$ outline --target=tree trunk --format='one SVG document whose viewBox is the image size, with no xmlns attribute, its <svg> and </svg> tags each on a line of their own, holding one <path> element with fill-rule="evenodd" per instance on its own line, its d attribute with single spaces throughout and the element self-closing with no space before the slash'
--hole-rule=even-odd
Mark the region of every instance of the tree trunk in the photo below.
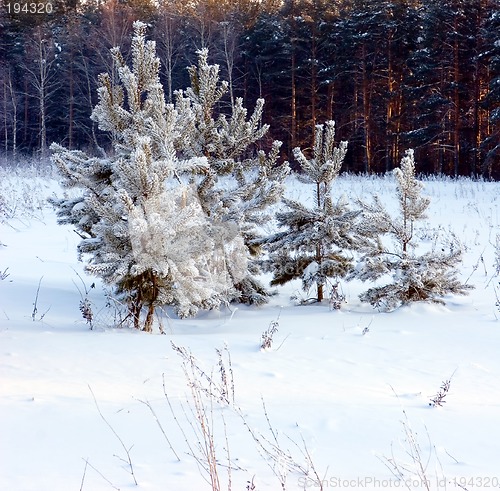
<svg viewBox="0 0 500 491">
<path fill-rule="evenodd" d="M 28 77 L 25 77 L 24 82 L 24 122 L 23 126 L 24 130 L 23 133 L 23 138 L 24 144 L 25 146 L 28 142 L 28 136 L 29 114 L 29 100 L 28 81 Z"/>
<path fill-rule="evenodd" d="M 321 195 L 321 182 L 316 182 L 316 195 L 317 207 L 320 208 L 324 206 L 322 202 Z M 322 264 L 322 249 L 320 243 L 316 247 L 316 262 L 319 270 L 321 270 Z M 317 283 L 317 301 L 320 302 L 323 300 L 324 296 L 324 290 L 323 292 L 324 287 L 322 283 Z"/>
<path fill-rule="evenodd" d="M 16 95 L 13 88 L 12 79 L 11 73 L 9 71 L 9 90 L 12 103 L 12 151 L 13 160 L 16 161 L 17 155 L 17 106 Z"/>
<path fill-rule="evenodd" d="M 291 64 L 291 150 L 297 146 L 297 107 L 296 80 L 296 56 L 294 44 L 294 40 L 292 43 Z"/>
<path fill-rule="evenodd" d="M 3 84 L 3 102 L 4 124 L 4 151 L 6 155 L 8 151 L 8 123 L 7 96 L 7 83 L 4 79 Z"/>
<path fill-rule="evenodd" d="M 460 103 L 459 84 L 460 80 L 459 45 L 458 37 L 455 36 L 453 51 L 454 62 L 453 67 L 454 88 L 453 93 L 453 171 L 456 177 L 459 173 L 460 149 L 460 109 L 461 111 Z M 455 33 L 458 29 L 458 23 L 457 16 L 455 16 L 454 25 Z"/>
<path fill-rule="evenodd" d="M 371 91 L 370 82 L 368 78 L 366 67 L 366 47 L 363 43 L 362 54 L 362 84 L 363 106 L 364 136 L 365 156 L 365 166 L 364 171 L 369 174 L 372 170 L 372 149 L 371 126 Z"/>
<path fill-rule="evenodd" d="M 291 85 L 290 90 L 291 99 L 290 106 L 290 149 L 297 147 L 297 97 L 296 74 L 297 59 L 296 46 L 297 39 L 296 6 L 295 0 L 290 0 L 289 4 L 290 6 L 289 16 L 290 28 L 290 47 L 291 51 L 290 66 L 290 74 L 291 78 L 290 81 Z"/>
<path fill-rule="evenodd" d="M 312 139 L 312 144 L 314 147 L 315 139 L 315 130 L 317 119 L 317 94 L 318 90 L 317 69 L 317 59 L 318 55 L 317 50 L 317 35 L 315 27 L 315 22 L 312 23 L 311 44 L 311 104 L 311 117 Z"/>
<path fill-rule="evenodd" d="M 233 78 L 235 57 L 236 41 L 237 34 L 234 31 L 234 24 L 232 27 L 229 21 L 225 21 L 221 23 L 223 32 L 224 52 L 224 56 L 226 63 L 227 72 L 228 76 L 229 92 L 231 104 L 231 107 L 234 107 L 235 103 Z"/>
<path fill-rule="evenodd" d="M 155 308 L 153 304 L 154 303 L 150 303 L 148 307 L 148 310 L 145 322 L 143 329 L 143 331 L 148 332 L 152 332 L 154 317 Z"/>
<path fill-rule="evenodd" d="M 394 156 L 394 135 L 392 129 L 392 121 L 394 112 L 393 103 L 394 85 L 392 59 L 392 41 L 393 33 L 392 31 L 387 34 L 388 41 L 387 54 L 387 80 L 388 100 L 386 106 L 386 130 L 385 171 L 387 172 L 391 170 Z"/>
<path fill-rule="evenodd" d="M 74 120 L 74 81 L 73 66 L 73 62 L 70 65 L 69 82 L 69 106 L 68 113 L 69 111 L 68 138 L 68 148 L 71 149 L 73 148 L 73 142 Z M 73 56 L 70 58 L 73 60 Z"/>
</svg>

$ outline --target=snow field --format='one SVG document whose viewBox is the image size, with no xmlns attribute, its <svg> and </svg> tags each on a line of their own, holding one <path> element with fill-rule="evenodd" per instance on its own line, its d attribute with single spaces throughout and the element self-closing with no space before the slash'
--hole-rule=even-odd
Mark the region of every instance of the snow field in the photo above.
<svg viewBox="0 0 500 491">
<path fill-rule="evenodd" d="M 282 490 L 279 475 L 286 475 L 286 490 L 321 489 L 312 474 L 285 471 L 285 463 L 265 462 L 244 423 L 273 443 L 268 418 L 282 450 L 291 454 L 296 462 L 305 465 L 304 442 L 325 488 L 368 489 L 398 488 L 425 489 L 418 477 L 402 422 L 408 422 L 418 441 L 431 489 L 476 489 L 500 486 L 498 409 L 500 403 L 499 312 L 495 304 L 495 236 L 500 233 L 498 209 L 499 184 L 466 180 L 426 179 L 423 194 L 430 197 L 429 220 L 419 231 L 422 243 L 429 245 L 453 231 L 466 246 L 461 276 L 477 287 L 469 296 L 445 298 L 446 306 L 420 303 L 382 314 L 359 302 L 356 296 L 369 286 L 356 282 L 341 284 L 349 302 L 338 312 L 329 311 L 328 304 L 297 307 L 288 298 L 301 286 L 295 283 L 279 289 L 268 305 L 260 308 L 237 307 L 219 312 L 203 312 L 195 319 L 162 318 L 166 335 L 149 335 L 128 329 L 112 328 L 113 308 L 107 308 L 101 283 L 89 292 L 98 323 L 91 331 L 78 310 L 84 280 L 87 289 L 95 279 L 86 276 L 76 256 L 77 235 L 68 227 L 58 226 L 52 208 L 20 210 L 0 225 L 0 270 L 10 273 L 0 284 L 0 489 L 16 491 L 46 491 L 131 489 L 188 491 L 210 489 L 170 411 L 162 385 L 193 449 L 196 445 L 193 405 L 179 358 L 170 343 L 190 349 L 201 368 L 218 380 L 216 348 L 229 347 L 235 390 L 235 409 L 216 404 L 209 410 L 214 420 L 216 451 L 220 464 L 228 462 L 225 449 L 229 447 L 232 465 L 231 490 L 244 490 L 253 477 L 257 491 Z M 389 206 L 396 206 L 393 178 L 345 175 L 334 184 L 334 190 L 352 200 L 378 193 Z M 9 183 L 9 202 L 16 202 L 33 179 L 19 174 Z M 260 337 L 274 319 L 280 322 L 270 350 L 260 351 Z M 450 376 L 451 383 L 444 407 L 429 407 L 429 401 Z M 400 482 L 383 463 L 385 458 L 393 459 L 407 470 Z M 57 190 L 56 182 L 44 179 L 35 192 L 38 199 Z M 288 195 L 308 200 L 308 190 L 289 181 Z M 130 451 L 137 487 L 126 463 L 126 453 L 108 423 Z M 146 402 L 154 411 L 180 460 L 174 455 Z M 221 489 L 228 489 L 226 467 L 219 466 Z M 33 318 L 33 307 L 38 287 L 37 310 Z"/>
</svg>

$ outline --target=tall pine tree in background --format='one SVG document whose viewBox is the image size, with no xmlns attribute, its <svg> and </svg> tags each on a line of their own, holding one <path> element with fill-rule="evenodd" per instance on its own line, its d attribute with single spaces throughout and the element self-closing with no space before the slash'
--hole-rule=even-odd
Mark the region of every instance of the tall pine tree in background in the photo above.
<svg viewBox="0 0 500 491">
<path fill-rule="evenodd" d="M 500 11 L 498 10 L 490 13 L 484 26 L 484 33 L 486 48 L 485 56 L 489 62 L 489 68 L 490 80 L 488 89 L 485 97 L 483 101 L 483 106 L 489 113 L 488 119 L 491 129 L 491 133 L 483 142 L 481 146 L 485 153 L 485 158 L 482 165 L 482 175 L 490 179 L 494 173 L 496 178 L 500 163 Z"/>
<path fill-rule="evenodd" d="M 275 13 L 267 13 L 260 16 L 256 23 L 248 31 L 242 41 L 242 52 L 247 74 L 247 82 L 245 88 L 246 99 L 253 100 L 263 97 L 266 101 L 268 121 L 273 121 L 272 133 L 284 142 L 284 151 L 288 156 L 291 150 L 290 119 L 290 91 L 291 79 L 289 70 L 291 54 L 291 49 L 288 26 L 281 20 L 279 15 Z"/>
</svg>

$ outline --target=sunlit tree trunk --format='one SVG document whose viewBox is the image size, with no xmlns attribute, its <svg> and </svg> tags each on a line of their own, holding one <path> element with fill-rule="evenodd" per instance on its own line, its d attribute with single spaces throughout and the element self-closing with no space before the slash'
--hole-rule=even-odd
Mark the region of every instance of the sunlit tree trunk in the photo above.
<svg viewBox="0 0 500 491">
<path fill-rule="evenodd" d="M 226 20 L 220 23 L 222 31 L 223 41 L 224 56 L 227 72 L 227 79 L 229 86 L 229 92 L 232 108 L 235 104 L 234 87 L 234 70 L 236 51 L 238 34 L 237 30 L 236 21 Z"/>
</svg>

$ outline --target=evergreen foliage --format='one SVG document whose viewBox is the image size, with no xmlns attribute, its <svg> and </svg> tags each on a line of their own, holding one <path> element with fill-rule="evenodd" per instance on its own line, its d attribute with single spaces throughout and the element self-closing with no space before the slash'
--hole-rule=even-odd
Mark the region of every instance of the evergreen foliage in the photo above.
<svg viewBox="0 0 500 491">
<path fill-rule="evenodd" d="M 256 224 L 265 219 L 263 212 L 267 206 L 280 198 L 282 190 L 280 181 L 287 173 L 287 166 L 275 167 L 280 143 L 275 143 L 269 155 L 261 152 L 253 159 L 249 146 L 264 135 L 268 128 L 259 126 L 263 104 L 261 100 L 248 122 L 240 99 L 236 103 L 228 120 L 223 114 L 214 120 L 213 110 L 228 87 L 218 80 L 218 67 L 207 65 L 207 50 L 200 51 L 199 67 L 189 67 L 193 87 L 177 93 L 175 104 L 166 104 L 163 89 L 158 76 L 160 63 L 155 53 L 155 42 L 145 40 L 146 24 L 135 22 L 132 43 L 132 67 L 127 66 L 119 49 L 114 47 L 112 54 L 117 71 L 116 84 L 108 73 L 100 76 L 99 101 L 92 114 L 100 129 L 111 133 L 114 144 L 114 155 L 99 158 L 53 145 L 53 160 L 61 171 L 64 186 L 83 189 L 83 196 L 72 199 L 54 200 L 61 223 L 73 223 L 82 238 L 78 252 L 88 260 L 86 270 L 112 285 L 126 298 L 135 327 L 151 331 L 156 306 L 173 305 L 180 317 L 194 315 L 199 308 L 217 308 L 224 302 L 237 299 L 264 301 L 265 295 L 250 275 L 249 248 L 244 242 L 257 236 Z M 234 286 L 247 288 L 242 295 Z M 141 312 L 147 312 L 143 325 Z"/>
<path fill-rule="evenodd" d="M 312 286 L 316 287 L 316 301 L 321 302 L 324 297 L 324 288 L 330 278 L 342 278 L 351 270 L 353 258 L 349 252 L 358 249 L 366 242 L 359 234 L 357 228 L 360 211 L 351 211 L 344 196 L 336 200 L 332 196 L 332 184 L 339 174 L 347 149 L 347 142 L 343 141 L 338 147 L 334 147 L 335 125 L 332 120 L 323 125 L 316 125 L 313 157 L 309 160 L 299 147 L 294 149 L 294 155 L 302 170 L 299 179 L 312 185 L 314 194 L 314 205 L 309 207 L 297 201 L 283 199 L 286 209 L 277 214 L 277 222 L 281 230 L 262 241 L 269 253 L 269 259 L 265 261 L 265 268 L 273 273 L 272 285 L 281 285 L 297 278 L 301 278 L 303 290 L 308 291 Z"/>
<path fill-rule="evenodd" d="M 355 277 L 364 281 L 374 281 L 386 276 L 391 278 L 392 282 L 383 286 L 376 286 L 361 294 L 360 299 L 384 310 L 390 311 L 404 304 L 424 300 L 441 302 L 440 297 L 449 294 L 464 294 L 472 287 L 459 281 L 456 267 L 461 259 L 461 249 L 456 240 L 451 240 L 448 252 L 432 250 L 421 255 L 415 254 L 415 227 L 417 222 L 426 219 L 425 213 L 430 203 L 429 199 L 421 196 L 423 185 L 415 178 L 415 166 L 413 150 L 408 150 L 402 160 L 400 168 L 394 170 L 397 186 L 400 216 L 393 217 L 385 208 L 378 197 L 374 196 L 372 204 L 361 202 L 364 217 L 363 226 L 367 235 L 378 237 L 375 246 L 366 251 L 355 269 L 350 275 L 350 279 Z M 388 236 L 396 247 L 390 248 L 383 241 L 383 236 Z"/>
<path fill-rule="evenodd" d="M 224 82 L 219 83 L 219 67 L 207 63 L 208 50 L 200 50 L 198 66 L 189 67 L 191 86 L 185 92 L 177 91 L 177 106 L 190 108 L 193 114 L 192 140 L 180 146 L 181 154 L 188 156 L 201 156 L 207 159 L 208 167 L 202 179 L 196 180 L 197 192 L 201 206 L 215 229 L 235 229 L 244 242 L 250 257 L 248 273 L 242 276 L 233 271 L 231 261 L 227 262 L 228 271 L 238 292 L 236 296 L 242 302 L 252 304 L 263 304 L 269 295 L 254 275 L 259 272 L 257 257 L 261 250 L 255 245 L 260 236 L 259 227 L 271 218 L 265 209 L 280 200 L 283 193 L 283 182 L 289 171 L 288 163 L 277 165 L 281 143 L 275 140 L 269 153 L 259 150 L 255 156 L 252 147 L 262 139 L 270 127 L 261 123 L 264 100 L 258 99 L 252 115 L 248 118 L 241 98 L 237 98 L 228 118 L 222 113 L 215 119 L 215 109 L 228 90 L 228 84 Z"/>
</svg>

